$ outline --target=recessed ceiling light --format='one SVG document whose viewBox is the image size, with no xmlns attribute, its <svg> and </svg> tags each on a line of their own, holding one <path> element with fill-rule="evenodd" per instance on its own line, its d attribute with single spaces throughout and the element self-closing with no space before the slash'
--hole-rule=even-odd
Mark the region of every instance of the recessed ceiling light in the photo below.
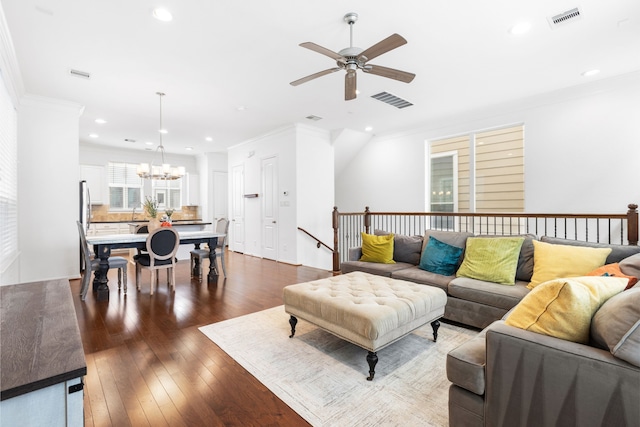
<svg viewBox="0 0 640 427">
<path fill-rule="evenodd" d="M 211 137 L 206 137 L 205 140 L 209 142 L 212 142 L 213 140 L 213 138 Z"/>
<path fill-rule="evenodd" d="M 107 123 L 107 121 L 103 119 L 99 118 L 97 118 L 96 120 L 95 118 L 95 123 L 99 124 L 103 124 Z"/>
<path fill-rule="evenodd" d="M 242 111 L 246 110 L 246 107 L 244 106 L 239 106 L 235 109 L 237 109 L 237 111 Z"/>
<path fill-rule="evenodd" d="M 163 134 L 167 134 L 169 132 L 165 129 L 159 129 L 159 132 Z"/>
<path fill-rule="evenodd" d="M 184 148 L 188 151 L 192 151 L 193 149 L 193 147 L 186 147 Z"/>
<path fill-rule="evenodd" d="M 511 27 L 508 32 L 513 35 L 521 35 L 527 33 L 531 28 L 531 24 L 527 22 L 519 22 Z"/>
<path fill-rule="evenodd" d="M 150 146 L 154 144 L 155 143 L 151 142 L 148 141 L 144 143 L 149 146 Z"/>
<path fill-rule="evenodd" d="M 586 71 L 580 74 L 583 75 L 581 76 L 588 77 L 593 76 L 598 74 L 601 71 L 597 69 L 593 69 L 591 70 Z"/>
<path fill-rule="evenodd" d="M 89 133 L 89 137 L 94 138 L 98 138 L 99 136 L 99 135 L 95 133 L 91 133 L 90 135 Z"/>
<path fill-rule="evenodd" d="M 153 17 L 159 20 L 164 22 L 168 22 L 172 20 L 172 14 L 167 10 L 163 8 L 155 8 L 152 13 Z"/>
<path fill-rule="evenodd" d="M 373 127 L 371 126 L 367 126 L 365 129 L 365 131 L 369 132 L 373 130 Z"/>
</svg>

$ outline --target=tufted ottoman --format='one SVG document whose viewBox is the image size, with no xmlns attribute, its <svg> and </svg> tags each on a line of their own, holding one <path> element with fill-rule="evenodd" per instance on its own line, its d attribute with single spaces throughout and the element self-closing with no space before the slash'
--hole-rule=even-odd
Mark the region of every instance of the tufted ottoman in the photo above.
<svg viewBox="0 0 640 427">
<path fill-rule="evenodd" d="M 368 350 L 366 359 L 369 365 L 369 380 L 373 379 L 378 358 L 376 352 L 431 321 L 435 342 L 439 325 L 438 319 L 443 316 L 447 299 L 445 291 L 438 288 L 361 272 L 354 272 L 319 280 L 287 286 L 283 289 L 283 295 L 285 311 L 290 315 L 291 332 L 290 339 L 294 336 L 298 317 L 305 320 L 343 339 Z"/>
</svg>

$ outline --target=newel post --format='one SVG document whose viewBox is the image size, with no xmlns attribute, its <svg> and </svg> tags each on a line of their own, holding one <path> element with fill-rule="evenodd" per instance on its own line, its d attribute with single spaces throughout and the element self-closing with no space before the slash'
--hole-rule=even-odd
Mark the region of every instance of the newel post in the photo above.
<svg viewBox="0 0 640 427">
<path fill-rule="evenodd" d="M 334 238 L 333 261 L 333 272 L 334 274 L 340 271 L 339 241 L 339 214 L 337 206 L 334 206 L 332 213 L 332 223 Z"/>
<path fill-rule="evenodd" d="M 628 235 L 628 241 L 629 245 L 638 245 L 638 210 L 637 211 L 638 205 L 636 204 L 629 204 L 628 207 L 627 217 Z"/>
<path fill-rule="evenodd" d="M 371 234 L 370 231 L 371 220 L 370 211 L 368 206 L 366 206 L 365 209 L 364 215 L 364 219 L 365 233 L 370 234 Z"/>
</svg>

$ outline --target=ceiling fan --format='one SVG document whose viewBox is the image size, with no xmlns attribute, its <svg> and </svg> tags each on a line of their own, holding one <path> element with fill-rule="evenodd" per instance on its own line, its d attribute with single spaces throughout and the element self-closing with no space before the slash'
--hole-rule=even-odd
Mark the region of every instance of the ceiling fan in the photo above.
<svg viewBox="0 0 640 427">
<path fill-rule="evenodd" d="M 325 75 L 341 70 L 345 70 L 345 100 L 351 100 L 356 98 L 356 73 L 358 69 L 364 72 L 409 83 L 414 79 L 415 74 L 381 66 L 369 64 L 368 61 L 407 43 L 406 39 L 396 33 L 392 35 L 365 50 L 353 46 L 353 26 L 359 17 L 356 13 L 348 13 L 343 17 L 350 27 L 350 47 L 341 50 L 337 53 L 311 42 L 302 42 L 299 46 L 306 48 L 327 56 L 337 61 L 337 67 L 318 72 L 294 81 L 290 83 L 293 87 Z"/>
</svg>

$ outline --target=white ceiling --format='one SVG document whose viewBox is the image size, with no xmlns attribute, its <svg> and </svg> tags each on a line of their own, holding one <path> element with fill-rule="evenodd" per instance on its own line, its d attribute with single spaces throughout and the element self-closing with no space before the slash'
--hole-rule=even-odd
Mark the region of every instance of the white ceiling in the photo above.
<svg viewBox="0 0 640 427">
<path fill-rule="evenodd" d="M 146 141 L 158 143 L 158 90 L 167 93 L 163 101 L 164 125 L 170 132 L 163 138 L 167 152 L 186 154 L 221 151 L 229 146 L 296 122 L 320 127 L 338 134 L 343 128 L 362 132 L 371 125 L 375 134 L 392 132 L 442 117 L 640 70 L 640 0 L 440 1 L 398 0 L 318 1 L 284 0 L 0 0 L 13 41 L 26 93 L 76 102 L 86 107 L 80 121 L 81 141 L 144 150 Z M 358 72 L 358 99 L 344 102 L 344 73 L 340 71 L 293 88 L 289 82 L 336 65 L 331 59 L 297 45 L 308 40 L 335 51 L 349 46 L 349 28 L 342 18 L 348 11 L 360 14 L 354 29 L 354 45 L 366 48 L 396 32 L 405 37 L 409 43 L 375 59 L 372 63 L 415 73 L 417 77 L 409 84 Z M 552 30 L 547 18 L 579 5 L 582 18 Z M 400 110 L 370 98 L 383 90 L 413 102 L 413 106 Z M 150 15 L 153 8 L 162 5 L 172 12 L 174 19 L 169 23 L 157 21 Z M 527 34 L 517 37 L 508 33 L 509 28 L 522 20 L 533 25 Z M 92 73 L 89 81 L 68 75 L 69 68 Z M 581 73 L 596 68 L 602 72 L 587 79 Z M 321 116 L 320 122 L 304 119 L 309 115 Z M 104 125 L 95 124 L 96 117 L 109 121 Z M 99 138 L 88 138 L 89 133 L 98 133 Z"/>
</svg>

